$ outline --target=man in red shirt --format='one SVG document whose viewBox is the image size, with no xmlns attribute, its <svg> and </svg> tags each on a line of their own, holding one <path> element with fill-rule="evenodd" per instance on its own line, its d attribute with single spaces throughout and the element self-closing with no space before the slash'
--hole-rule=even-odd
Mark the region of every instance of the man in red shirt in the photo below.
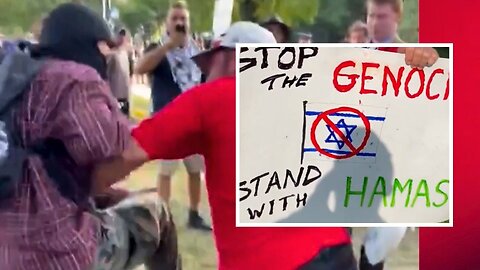
<svg viewBox="0 0 480 270">
<path fill-rule="evenodd" d="M 273 269 L 278 270 L 307 269 L 333 269 L 352 270 L 357 269 L 348 232 L 343 228 L 235 228 L 235 191 L 236 187 L 235 170 L 235 43 L 276 43 L 273 35 L 267 30 L 254 23 L 246 22 L 238 22 L 233 24 L 212 50 L 200 54 L 195 59 L 199 67 L 208 75 L 207 82 L 184 93 L 151 118 L 144 121 L 132 131 L 135 142 L 119 158 L 98 167 L 93 176 L 95 180 L 94 192 L 101 192 L 134 169 L 147 161 L 157 159 L 177 159 L 194 154 L 201 154 L 205 157 L 206 169 L 206 182 L 209 200 L 212 211 L 213 229 L 219 261 L 218 268 L 222 270 L 256 270 Z"/>
</svg>

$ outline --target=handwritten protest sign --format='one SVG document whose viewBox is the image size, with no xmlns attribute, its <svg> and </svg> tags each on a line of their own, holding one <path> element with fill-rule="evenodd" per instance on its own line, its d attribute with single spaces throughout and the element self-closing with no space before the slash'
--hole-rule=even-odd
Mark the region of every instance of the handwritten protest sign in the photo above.
<svg viewBox="0 0 480 270">
<path fill-rule="evenodd" d="M 432 67 L 419 70 L 405 65 L 405 55 L 364 48 L 342 47 L 262 47 L 258 45 L 240 48 L 237 123 L 237 226 L 292 225 L 301 226 L 322 223 L 399 223 L 417 226 L 435 226 L 446 220 L 451 220 L 451 141 L 452 137 L 450 111 L 452 92 L 448 59 L 441 59 Z"/>
</svg>

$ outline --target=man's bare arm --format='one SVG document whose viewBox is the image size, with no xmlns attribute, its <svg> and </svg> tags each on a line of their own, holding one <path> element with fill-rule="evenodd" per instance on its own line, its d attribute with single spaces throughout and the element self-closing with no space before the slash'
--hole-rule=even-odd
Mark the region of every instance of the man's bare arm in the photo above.
<svg viewBox="0 0 480 270">
<path fill-rule="evenodd" d="M 133 141 L 127 149 L 122 154 L 122 155 L 111 160 L 100 163 L 95 168 L 92 175 L 92 187 L 91 194 L 96 195 L 105 193 L 111 185 L 123 179 L 131 173 L 131 172 L 139 167 L 149 160 L 148 154 L 139 146 L 133 138 Z"/>
<path fill-rule="evenodd" d="M 134 73 L 137 74 L 146 74 L 152 72 L 155 68 L 161 61 L 166 56 L 167 52 L 173 48 L 173 44 L 169 42 L 162 46 L 157 47 L 150 51 L 145 53 L 138 61 L 134 68 Z"/>
<path fill-rule="evenodd" d="M 144 120 L 136 127 L 131 132 L 130 140 L 124 148 L 122 153 L 111 159 L 96 164 L 92 176 L 92 195 L 102 194 L 113 184 L 123 179 L 131 172 L 149 160 L 162 159 L 179 159 L 184 158 L 193 154 L 203 154 L 206 143 L 203 136 L 202 115 L 198 105 L 200 94 L 205 89 L 197 87 L 181 95 L 175 100 L 149 119 Z M 182 122 L 177 120 L 182 118 Z"/>
<path fill-rule="evenodd" d="M 187 35 L 183 32 L 172 31 L 169 36 L 167 43 L 152 50 L 145 53 L 143 57 L 140 58 L 137 64 L 134 69 L 134 73 L 139 74 L 144 74 L 152 72 L 155 68 L 161 61 L 166 56 L 167 52 L 185 43 L 187 39 Z"/>
</svg>

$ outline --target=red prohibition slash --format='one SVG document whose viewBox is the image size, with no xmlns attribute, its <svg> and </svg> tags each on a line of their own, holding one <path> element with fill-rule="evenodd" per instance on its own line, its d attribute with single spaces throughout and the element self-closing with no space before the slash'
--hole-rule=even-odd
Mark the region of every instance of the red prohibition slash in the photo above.
<svg viewBox="0 0 480 270">
<path fill-rule="evenodd" d="M 314 122 L 313 122 L 310 134 L 311 140 L 313 144 L 317 151 L 323 155 L 327 156 L 334 159 L 346 159 L 354 156 L 358 154 L 366 145 L 368 140 L 371 133 L 370 124 L 368 119 L 363 113 L 356 109 L 349 107 L 339 107 L 332 109 L 328 110 L 318 115 Z M 328 116 L 339 112 L 350 112 L 356 114 L 360 117 L 364 124 L 365 128 L 365 135 L 363 140 L 359 147 L 355 147 L 339 129 L 329 118 Z M 317 127 L 322 120 L 326 122 L 326 123 L 341 139 L 350 149 L 352 152 L 348 154 L 344 155 L 336 155 L 328 152 L 322 149 L 317 141 L 315 134 Z"/>
</svg>

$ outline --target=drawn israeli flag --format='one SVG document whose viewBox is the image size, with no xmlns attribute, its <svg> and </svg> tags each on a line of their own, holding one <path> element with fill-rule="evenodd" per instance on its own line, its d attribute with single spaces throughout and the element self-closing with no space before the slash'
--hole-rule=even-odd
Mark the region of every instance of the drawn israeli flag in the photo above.
<svg viewBox="0 0 480 270">
<path fill-rule="evenodd" d="M 302 132 L 303 137 L 302 144 L 302 162 L 307 161 L 321 160 L 325 161 L 346 160 L 356 162 L 373 162 L 377 154 L 376 149 L 378 145 L 378 141 L 374 139 L 379 137 L 384 123 L 386 120 L 386 108 L 381 108 L 361 105 L 349 106 L 332 104 L 312 103 L 308 103 L 304 105 L 304 124 Z M 352 154 L 355 149 L 359 149 L 358 153 Z M 341 109 L 346 107 L 352 111 Z M 347 158 L 340 158 L 342 157 L 353 155 Z M 371 136 L 372 132 L 377 136 Z M 366 143 L 362 146 L 365 139 Z"/>
</svg>

